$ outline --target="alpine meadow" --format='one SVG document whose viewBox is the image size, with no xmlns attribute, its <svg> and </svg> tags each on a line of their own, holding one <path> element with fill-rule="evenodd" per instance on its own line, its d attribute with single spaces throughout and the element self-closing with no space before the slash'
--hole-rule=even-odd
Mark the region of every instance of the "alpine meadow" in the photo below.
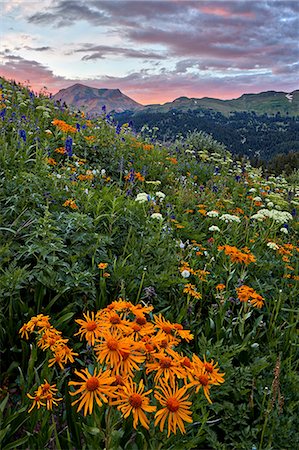
<svg viewBox="0 0 299 450">
<path fill-rule="evenodd" d="M 207 449 L 282 449 L 299 448 L 298 298 L 298 208 L 299 204 L 298 171 L 286 176 L 263 176 L 261 169 L 253 168 L 245 157 L 237 160 L 219 143 L 206 133 L 193 131 L 186 137 L 164 146 L 152 138 L 151 132 L 134 134 L 128 124 L 119 126 L 104 109 L 100 117 L 89 119 L 83 112 L 71 110 L 50 98 L 46 92 L 35 94 L 26 86 L 1 78 L 0 95 L 0 171 L 1 339 L 0 444 L 2 449 L 104 449 L 108 450 Z"/>
</svg>

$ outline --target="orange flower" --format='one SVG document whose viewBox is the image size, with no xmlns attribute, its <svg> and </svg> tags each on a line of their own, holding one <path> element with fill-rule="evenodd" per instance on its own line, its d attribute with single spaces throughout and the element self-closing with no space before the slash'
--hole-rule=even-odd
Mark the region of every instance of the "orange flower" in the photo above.
<svg viewBox="0 0 299 450">
<path fill-rule="evenodd" d="M 115 381 L 115 377 L 112 377 L 109 369 L 104 372 L 100 369 L 99 369 L 97 374 L 97 369 L 94 369 L 94 373 L 92 375 L 87 368 L 80 371 L 75 370 L 75 374 L 83 380 L 79 382 L 71 381 L 69 382 L 69 386 L 79 386 L 78 390 L 74 392 L 69 392 L 72 396 L 80 394 L 80 397 L 72 403 L 72 406 L 79 403 L 77 411 L 78 413 L 84 406 L 84 417 L 87 413 L 92 414 L 94 403 L 95 401 L 100 408 L 102 406 L 103 402 L 108 403 L 107 397 L 113 397 L 116 389 L 111 385 Z"/>
<path fill-rule="evenodd" d="M 214 364 L 214 361 L 208 362 L 204 359 L 204 363 L 197 355 L 193 354 L 191 368 L 191 372 L 187 372 L 192 385 L 196 387 L 196 393 L 202 388 L 205 396 L 210 404 L 211 402 L 209 391 L 211 385 L 223 383 L 224 379 L 223 377 L 224 373 L 220 374 L 218 369 L 216 368 L 217 364 Z"/>
<path fill-rule="evenodd" d="M 68 124 L 62 120 L 56 119 L 55 118 L 52 122 L 52 124 L 58 128 L 62 131 L 66 133 L 76 133 L 77 131 L 77 129 Z"/>
<path fill-rule="evenodd" d="M 192 413 L 190 409 L 192 402 L 188 401 L 189 397 L 186 393 L 189 386 L 185 386 L 179 389 L 175 386 L 171 387 L 164 382 L 160 381 L 161 386 L 157 386 L 157 389 L 162 392 L 155 391 L 154 395 L 163 408 L 157 411 L 155 415 L 155 427 L 160 421 L 160 431 L 163 431 L 165 422 L 168 418 L 168 432 L 167 437 L 169 437 L 172 431 L 176 435 L 177 426 L 182 433 L 185 433 L 185 429 L 184 422 L 192 423 Z"/>
<path fill-rule="evenodd" d="M 225 289 L 226 287 L 226 285 L 224 284 L 218 284 L 216 287 L 217 290 L 221 291 Z"/>
<path fill-rule="evenodd" d="M 80 319 L 76 319 L 75 322 L 79 324 L 80 328 L 78 332 L 73 336 L 80 335 L 80 341 L 84 336 L 87 341 L 88 345 L 94 346 L 95 344 L 95 339 L 97 339 L 101 336 L 102 328 L 100 324 L 95 316 L 94 312 L 91 312 L 91 318 L 89 312 L 85 313 L 87 314 L 83 313 L 85 320 Z"/>
<path fill-rule="evenodd" d="M 57 165 L 57 161 L 56 163 L 55 159 L 51 158 L 46 158 L 46 162 L 50 165 Z"/>
<path fill-rule="evenodd" d="M 154 359 L 157 361 L 151 362 L 146 363 L 146 374 L 150 373 L 154 371 L 156 372 L 154 380 L 156 384 L 163 376 L 166 382 L 169 380 L 173 383 L 176 377 L 180 379 L 185 378 L 186 374 L 180 365 L 178 361 L 172 358 L 166 354 L 161 352 L 154 355 Z"/>
<path fill-rule="evenodd" d="M 124 338 L 120 333 L 114 332 L 113 334 L 108 331 L 103 334 L 102 339 L 95 348 L 95 351 L 97 355 L 97 358 L 100 363 L 104 363 L 112 369 L 114 374 L 119 374 L 119 368 L 123 359 L 123 354 L 130 353 L 131 349 L 132 340 L 128 338 Z"/>
<path fill-rule="evenodd" d="M 249 302 L 254 306 L 260 309 L 264 304 L 264 298 L 260 295 L 252 288 L 246 285 L 243 285 L 238 288 L 236 288 L 236 289 L 240 302 Z"/>
<path fill-rule="evenodd" d="M 237 247 L 228 245 L 223 245 L 225 246 L 219 246 L 218 249 L 220 251 L 224 250 L 225 254 L 229 256 L 232 262 L 243 263 L 246 265 L 250 264 L 252 262 L 256 262 L 255 256 L 252 254 L 250 252 L 246 247 L 242 249 L 244 251 L 243 252 L 237 249 Z"/>
<path fill-rule="evenodd" d="M 99 269 L 102 270 L 106 269 L 108 267 L 108 263 L 99 263 L 98 266 Z"/>
<path fill-rule="evenodd" d="M 138 388 L 136 383 L 131 380 L 128 380 L 117 393 L 118 399 L 111 402 L 112 405 L 117 405 L 118 409 L 122 412 L 124 418 L 127 418 L 132 412 L 133 418 L 133 427 L 136 429 L 139 421 L 144 428 L 149 429 L 149 420 L 146 416 L 145 411 L 150 413 L 156 411 L 156 406 L 151 406 L 147 397 L 153 390 L 150 390 L 144 393 L 144 384 L 142 378 L 139 383 Z"/>
</svg>

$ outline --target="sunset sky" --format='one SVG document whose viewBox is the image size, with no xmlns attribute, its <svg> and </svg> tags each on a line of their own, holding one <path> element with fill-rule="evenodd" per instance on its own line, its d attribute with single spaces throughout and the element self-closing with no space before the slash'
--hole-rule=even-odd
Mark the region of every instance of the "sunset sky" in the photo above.
<svg viewBox="0 0 299 450">
<path fill-rule="evenodd" d="M 204 96 L 226 99 L 238 97 L 244 93 L 254 93 L 269 90 L 290 92 L 299 88 L 299 1 L 275 0 L 217 1 L 159 0 L 141 1 L 109 0 L 41 0 L 37 1 L 19 0 L 0 0 L 0 75 L 6 78 L 28 83 L 36 92 L 45 86 L 53 93 L 77 82 L 100 88 L 118 88 L 125 94 L 142 104 L 161 103 L 183 96 L 200 98 Z"/>
</svg>

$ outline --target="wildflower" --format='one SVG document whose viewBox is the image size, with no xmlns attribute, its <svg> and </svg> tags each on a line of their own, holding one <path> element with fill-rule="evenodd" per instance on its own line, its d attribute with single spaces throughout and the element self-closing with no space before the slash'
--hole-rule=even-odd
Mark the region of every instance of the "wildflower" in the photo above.
<svg viewBox="0 0 299 450">
<path fill-rule="evenodd" d="M 143 203 L 149 201 L 149 197 L 151 197 L 146 193 L 139 193 L 135 199 L 135 201 L 140 202 L 138 203 Z"/>
<path fill-rule="evenodd" d="M 100 363 L 104 363 L 112 369 L 114 374 L 119 374 L 119 367 L 123 359 L 123 353 L 130 353 L 131 349 L 132 341 L 130 338 L 125 338 L 118 332 L 111 333 L 107 330 L 103 335 L 102 340 L 96 345 L 95 350 L 97 358 Z"/>
<path fill-rule="evenodd" d="M 58 164 L 57 163 L 54 158 L 46 158 L 47 165 L 48 164 L 53 166 Z"/>
<path fill-rule="evenodd" d="M 149 399 L 147 396 L 153 391 L 151 390 L 144 392 L 144 384 L 142 378 L 138 384 L 129 379 L 118 392 L 117 396 L 118 396 L 117 400 L 112 400 L 111 405 L 117 405 L 118 410 L 120 410 L 124 418 L 128 418 L 131 413 L 133 417 L 133 426 L 136 430 L 139 421 L 144 428 L 149 429 L 149 420 L 144 412 L 150 413 L 156 411 L 156 406 L 151 406 L 149 403 Z"/>
<path fill-rule="evenodd" d="M 224 284 L 218 284 L 216 287 L 217 290 L 221 291 L 225 289 L 226 287 L 226 285 Z"/>
<path fill-rule="evenodd" d="M 80 394 L 80 397 L 72 403 L 72 406 L 79 403 L 77 411 L 78 413 L 84 406 L 84 417 L 87 413 L 92 414 L 94 403 L 95 401 L 100 408 L 102 406 L 103 402 L 108 403 L 107 397 L 111 397 L 114 395 L 115 389 L 111 384 L 116 380 L 111 374 L 109 370 L 103 371 L 100 369 L 94 369 L 93 374 L 90 373 L 86 367 L 80 371 L 74 370 L 76 375 L 84 381 L 69 381 L 69 386 L 77 386 L 78 390 L 74 392 L 70 392 L 70 395 L 74 396 Z"/>
<path fill-rule="evenodd" d="M 154 362 L 148 362 L 146 365 L 146 374 L 150 373 L 154 371 L 156 372 L 154 379 L 155 383 L 157 383 L 159 379 L 163 378 L 166 381 L 170 380 L 172 384 L 175 380 L 175 378 L 184 378 L 185 374 L 178 362 L 172 358 L 168 356 L 164 352 L 154 354 Z"/>
<path fill-rule="evenodd" d="M 183 270 L 181 273 L 182 277 L 184 278 L 188 278 L 190 276 L 190 272 L 187 270 Z"/>
<path fill-rule="evenodd" d="M 264 298 L 260 295 L 252 288 L 246 285 L 243 285 L 238 288 L 236 288 L 236 289 L 240 302 L 249 302 L 254 306 L 261 309 L 264 304 Z"/>
<path fill-rule="evenodd" d="M 217 226 L 213 225 L 209 227 L 209 231 L 214 232 L 220 232 L 220 228 Z"/>
<path fill-rule="evenodd" d="M 267 245 L 267 247 L 271 248 L 269 249 L 277 250 L 279 249 L 279 245 L 275 244 L 277 243 L 272 242 L 268 242 Z"/>
<path fill-rule="evenodd" d="M 99 262 L 98 267 L 101 271 L 102 270 L 106 269 L 108 267 L 108 263 L 102 263 L 104 262 L 100 263 Z"/>
<path fill-rule="evenodd" d="M 157 197 L 161 200 L 160 201 L 164 200 L 165 196 L 165 194 L 163 192 L 159 191 L 155 193 L 156 197 Z"/>
<path fill-rule="evenodd" d="M 65 207 L 69 206 L 71 209 L 78 209 L 78 207 L 75 202 L 75 200 L 71 199 L 67 199 L 63 204 L 64 208 Z"/>
<path fill-rule="evenodd" d="M 235 215 L 227 214 L 222 214 L 224 215 L 220 216 L 220 220 L 225 221 L 227 223 L 233 222 L 240 223 L 241 221 L 239 217 Z"/>
<path fill-rule="evenodd" d="M 162 214 L 158 213 L 153 213 L 152 215 L 151 213 L 151 218 L 156 219 L 162 221 L 163 219 L 163 218 Z"/>
<path fill-rule="evenodd" d="M 80 335 L 80 339 L 85 338 L 88 344 L 94 346 L 95 344 L 95 340 L 99 338 L 101 334 L 102 329 L 99 322 L 95 317 L 94 312 L 91 312 L 91 318 L 89 312 L 85 313 L 87 314 L 83 313 L 85 320 L 80 319 L 76 319 L 75 322 L 79 324 L 80 326 L 79 332 L 74 335 Z"/>
<path fill-rule="evenodd" d="M 66 133 L 76 133 L 77 131 L 78 130 L 74 127 L 73 127 L 62 120 L 54 119 L 51 123 L 62 131 Z"/>
<path fill-rule="evenodd" d="M 183 293 L 185 293 L 197 299 L 201 299 L 202 297 L 200 293 L 196 291 L 196 289 L 195 285 L 191 284 L 192 283 L 187 283 L 184 288 Z"/>
<path fill-rule="evenodd" d="M 213 217 L 211 218 L 215 217 L 218 217 L 219 215 L 218 211 L 212 210 L 213 211 L 209 211 L 205 214 L 209 217 Z"/>
<path fill-rule="evenodd" d="M 234 246 L 226 245 L 223 246 L 219 246 L 218 249 L 220 251 L 224 250 L 225 254 L 229 256 L 232 262 L 243 263 L 247 265 L 251 263 L 256 261 L 255 256 L 252 254 L 250 252 L 247 248 L 243 248 L 243 253 Z"/>
<path fill-rule="evenodd" d="M 184 422 L 192 423 L 190 407 L 193 403 L 188 400 L 190 395 L 186 395 L 187 389 L 187 385 L 179 389 L 174 385 L 173 388 L 161 380 L 160 384 L 154 394 L 155 397 L 159 402 L 163 408 L 157 411 L 155 415 L 155 426 L 160 423 L 160 431 L 163 431 L 166 420 L 168 420 L 168 432 L 167 437 L 169 437 L 172 431 L 176 435 L 177 426 L 182 433 L 185 433 L 185 429 Z"/>
</svg>

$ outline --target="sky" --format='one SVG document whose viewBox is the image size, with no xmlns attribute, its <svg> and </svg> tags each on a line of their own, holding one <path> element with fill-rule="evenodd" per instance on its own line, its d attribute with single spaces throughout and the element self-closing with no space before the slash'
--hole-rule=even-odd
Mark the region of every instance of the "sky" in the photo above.
<svg viewBox="0 0 299 450">
<path fill-rule="evenodd" d="M 41 0 L 37 1 L 19 0 L 0 0 L 0 76 L 27 84 L 36 92 L 46 87 L 53 94 L 75 83 L 80 83 L 99 88 L 118 88 L 125 94 L 142 104 L 165 103 L 181 96 L 201 98 L 210 97 L 225 99 L 237 98 L 245 93 L 255 93 L 271 90 L 291 92 L 299 88 L 299 1 L 277 0 L 192 1 L 186 0 L 105 0 Z"/>
</svg>

